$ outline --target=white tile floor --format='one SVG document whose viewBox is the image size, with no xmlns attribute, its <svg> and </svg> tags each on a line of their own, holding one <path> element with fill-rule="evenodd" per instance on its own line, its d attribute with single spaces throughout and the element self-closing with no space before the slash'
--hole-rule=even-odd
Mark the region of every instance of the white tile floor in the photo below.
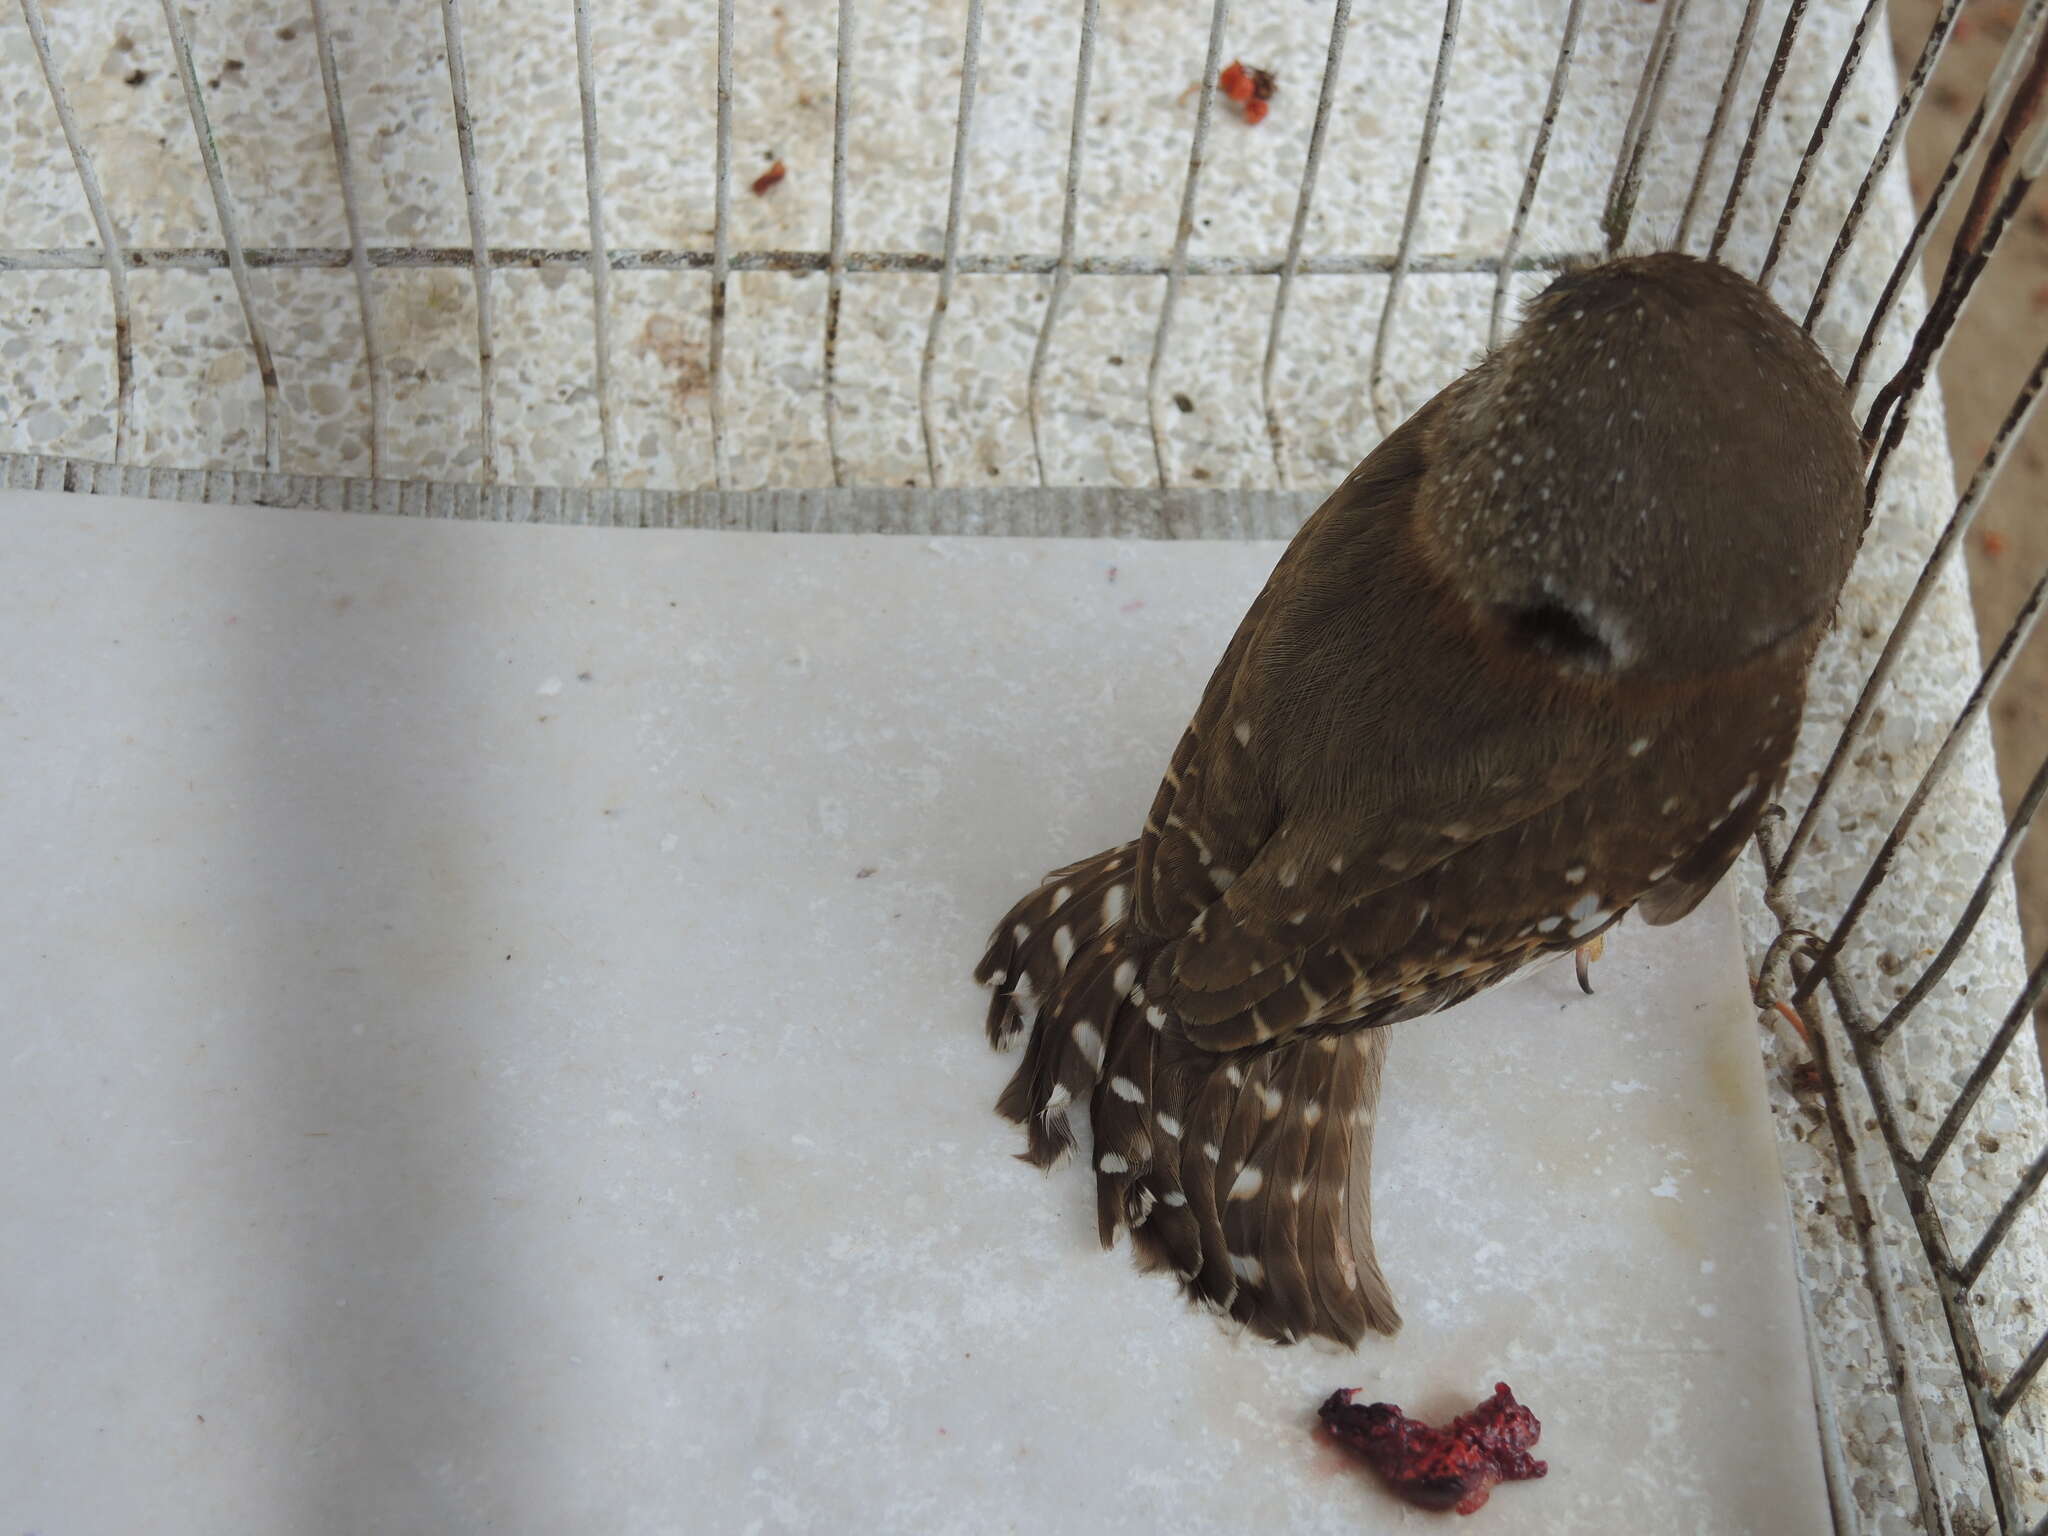
<svg viewBox="0 0 2048 1536">
<path fill-rule="evenodd" d="M 1278 551 L 1276 543 L 863 539 L 508 527 L 20 496 L 0 508 L 6 648 L 47 658 L 15 693 L 4 761 L 14 827 L 0 937 L 13 995 L 0 1138 L 14 1193 L 0 1210 L 0 1490 L 17 1527 L 54 1532 L 1112 1530 L 1349 1532 L 1404 1520 L 1403 1509 L 1311 1435 L 1316 1405 L 1340 1384 L 1443 1418 L 1507 1378 L 1543 1419 L 1547 1480 L 1497 1490 L 1493 1521 L 1516 1532 L 1808 1533 L 1827 1522 L 1790 1241 L 1730 896 L 1678 927 L 1616 943 L 1592 999 L 1556 966 L 1394 1043 L 1378 1140 L 1377 1229 L 1408 1327 L 1350 1357 L 1239 1340 L 1096 1242 L 1085 1171 L 1037 1175 L 990 1104 L 1014 1062 L 987 1050 L 968 967 L 989 924 L 1044 866 L 1128 835 L 1216 652 Z M 1074 683 L 1113 652 L 1114 682 Z"/>
</svg>

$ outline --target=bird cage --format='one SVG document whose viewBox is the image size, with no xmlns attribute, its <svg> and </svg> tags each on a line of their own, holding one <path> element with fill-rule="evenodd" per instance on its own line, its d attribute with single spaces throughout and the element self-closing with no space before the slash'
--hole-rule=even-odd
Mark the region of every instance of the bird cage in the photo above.
<svg viewBox="0 0 2048 1536">
<path fill-rule="evenodd" d="M 1499 336 L 1518 304 L 1568 261 L 1669 246 L 1716 256 L 1765 283 L 1850 381 L 1869 446 L 1870 536 L 1817 675 L 1793 780 L 1743 865 L 1742 898 L 1759 1012 L 1804 1028 L 1763 1032 L 1802 1268 L 1825 1466 L 1838 1531 L 2048 1532 L 2047 1225 L 2034 1198 L 2048 1170 L 2048 1113 L 2029 1025 L 2048 967 L 2024 969 L 2009 870 L 2048 785 L 2044 765 L 2006 816 L 1991 772 L 1985 712 L 2048 599 L 2048 572 L 1980 666 L 1954 553 L 2033 416 L 2048 369 L 2045 350 L 1978 463 L 1950 467 L 1933 369 L 2048 156 L 2048 0 L 2004 8 L 2004 55 L 1933 186 L 1910 189 L 1897 152 L 1963 9 L 1945 0 L 1900 82 L 1877 0 L 1536 0 L 1269 7 L 1085 0 L 736 7 L 732 0 L 445 0 L 438 6 L 19 0 L 25 28 L 7 35 L 10 209 L 0 262 L 0 384 L 9 399 L 0 485 L 456 518 L 738 528 L 1201 537 L 1283 536 L 1390 429 Z"/>
</svg>

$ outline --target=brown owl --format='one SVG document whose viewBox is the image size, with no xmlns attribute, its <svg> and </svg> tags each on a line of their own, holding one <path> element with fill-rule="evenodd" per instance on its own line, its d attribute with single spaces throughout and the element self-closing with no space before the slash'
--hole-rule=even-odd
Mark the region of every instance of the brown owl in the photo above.
<svg viewBox="0 0 2048 1536">
<path fill-rule="evenodd" d="M 1863 525 L 1862 456 L 1841 383 L 1813 344 L 1756 285 L 1720 265 L 1668 252 L 1569 271 L 1533 300 L 1517 332 L 1384 440 L 1302 526 L 1228 645 L 1172 758 L 1138 838 L 1057 871 L 1002 919 L 976 975 L 994 989 L 987 1030 L 997 1046 L 1030 1041 L 998 1108 L 1028 1128 L 1028 1159 L 1046 1166 L 1074 1144 L 1068 1106 L 1089 1099 L 1101 1240 L 1128 1227 L 1143 1262 L 1175 1271 L 1191 1294 L 1277 1341 L 1322 1335 L 1347 1343 L 1400 1324 L 1370 1240 L 1370 1148 L 1388 1025 L 1452 1006 L 1547 955 L 1583 947 L 1633 909 L 1657 925 L 1685 916 L 1728 869 L 1782 782 L 1803 708 L 1807 671 L 1854 558 Z"/>
</svg>

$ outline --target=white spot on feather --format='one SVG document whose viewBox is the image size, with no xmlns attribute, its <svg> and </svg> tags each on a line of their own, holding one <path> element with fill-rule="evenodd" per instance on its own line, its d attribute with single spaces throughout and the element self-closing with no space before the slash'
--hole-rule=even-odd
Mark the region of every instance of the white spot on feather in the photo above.
<svg viewBox="0 0 2048 1536">
<path fill-rule="evenodd" d="M 1071 1036 L 1074 1044 L 1092 1068 L 1099 1070 L 1102 1064 L 1104 1051 L 1104 1042 L 1098 1031 L 1088 1021 L 1080 1021 L 1072 1027 Z"/>
<path fill-rule="evenodd" d="M 1634 757 L 1642 755 L 1650 745 L 1650 737 L 1641 737 L 1631 742 L 1627 749 L 1628 755 Z"/>
<path fill-rule="evenodd" d="M 1071 928 L 1064 925 L 1057 929 L 1053 937 L 1053 949 L 1059 965 L 1063 968 L 1070 962 L 1074 949 L 1074 943 Z"/>
<path fill-rule="evenodd" d="M 1102 1172 L 1114 1174 L 1128 1173 L 1130 1165 L 1125 1158 L 1115 1153 L 1105 1153 L 1099 1158 L 1098 1167 Z"/>
<path fill-rule="evenodd" d="M 1584 864 L 1579 864 L 1568 867 L 1564 872 L 1564 879 L 1568 884 L 1577 885 L 1585 880 L 1588 870 Z"/>
<path fill-rule="evenodd" d="M 1238 1173 L 1227 1195 L 1227 1200 L 1238 1200 L 1252 1197 L 1259 1193 L 1263 1185 L 1263 1172 L 1255 1166 L 1246 1166 Z"/>
<path fill-rule="evenodd" d="M 1263 1267 L 1260 1261 L 1254 1258 L 1232 1255 L 1229 1261 L 1232 1272 L 1243 1284 L 1258 1285 L 1263 1282 Z"/>
<path fill-rule="evenodd" d="M 1210 869 L 1210 879 L 1219 892 L 1227 891 L 1237 880 L 1237 872 L 1229 868 L 1218 865 Z"/>
<path fill-rule="evenodd" d="M 1116 1096 L 1130 1103 L 1143 1103 L 1144 1093 L 1133 1081 L 1123 1075 L 1116 1075 L 1111 1078 L 1109 1086 Z"/>
<path fill-rule="evenodd" d="M 1177 1140 L 1182 1135 L 1182 1127 L 1177 1118 L 1164 1112 L 1160 1112 L 1155 1117 L 1155 1122 L 1163 1133 Z"/>
<path fill-rule="evenodd" d="M 1277 1087 L 1265 1086 L 1258 1090 L 1262 1105 L 1264 1117 L 1269 1119 L 1277 1116 L 1282 1105 L 1283 1096 Z"/>
<path fill-rule="evenodd" d="M 1233 725 L 1233 734 L 1241 746 L 1248 746 L 1251 735 L 1251 727 L 1248 721 L 1241 719 Z"/>
<path fill-rule="evenodd" d="M 1312 1128 L 1318 1124 L 1323 1115 L 1323 1106 L 1319 1101 L 1311 1100 L 1304 1106 L 1301 1117 L 1303 1124 Z"/>
<path fill-rule="evenodd" d="M 1218 1163 L 1220 1156 L 1220 1149 L 1216 1143 L 1212 1142 L 1203 1143 L 1202 1151 L 1205 1157 L 1213 1164 Z"/>
<path fill-rule="evenodd" d="M 1110 887 L 1105 893 L 1103 900 L 1102 914 L 1104 925 L 1113 925 L 1121 921 L 1126 910 L 1129 888 L 1127 884 L 1119 883 Z"/>
<path fill-rule="evenodd" d="M 1160 1198 L 1163 1204 L 1172 1208 L 1178 1208 L 1185 1207 L 1187 1203 L 1186 1195 L 1180 1190 L 1168 1190 Z"/>
<path fill-rule="evenodd" d="M 1113 973 L 1112 980 L 1113 989 L 1119 997 L 1128 996 L 1135 985 L 1137 970 L 1135 963 L 1128 958 L 1119 962 Z"/>
</svg>

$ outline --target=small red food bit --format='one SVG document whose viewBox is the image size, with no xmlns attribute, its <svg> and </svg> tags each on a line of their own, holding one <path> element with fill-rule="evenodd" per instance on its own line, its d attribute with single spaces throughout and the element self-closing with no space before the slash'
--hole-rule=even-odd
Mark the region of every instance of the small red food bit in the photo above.
<svg viewBox="0 0 2048 1536">
<path fill-rule="evenodd" d="M 1319 1417 L 1335 1439 L 1367 1461 L 1397 1495 L 1419 1507 L 1472 1514 L 1486 1503 L 1494 1483 L 1544 1477 L 1548 1464 L 1527 1454 L 1540 1437 L 1541 1425 L 1529 1408 L 1518 1403 L 1506 1383 L 1497 1383 L 1493 1395 L 1442 1430 L 1409 1418 L 1394 1404 L 1354 1405 L 1355 1388 L 1338 1390 L 1320 1407 Z"/>
<path fill-rule="evenodd" d="M 1997 531 L 1992 530 L 1984 532 L 1981 542 L 1984 552 L 1988 557 L 1997 558 L 2004 554 L 2008 546 L 2005 536 Z"/>
<path fill-rule="evenodd" d="M 1219 74 L 1217 85 L 1222 94 L 1238 105 L 1247 123 L 1256 124 L 1268 115 L 1270 101 L 1276 89 L 1276 80 L 1272 72 L 1234 61 Z"/>
<path fill-rule="evenodd" d="M 763 196 L 773 187 L 782 181 L 787 174 L 784 162 L 778 158 L 772 165 L 751 183 L 752 193 L 756 196 Z"/>
</svg>

